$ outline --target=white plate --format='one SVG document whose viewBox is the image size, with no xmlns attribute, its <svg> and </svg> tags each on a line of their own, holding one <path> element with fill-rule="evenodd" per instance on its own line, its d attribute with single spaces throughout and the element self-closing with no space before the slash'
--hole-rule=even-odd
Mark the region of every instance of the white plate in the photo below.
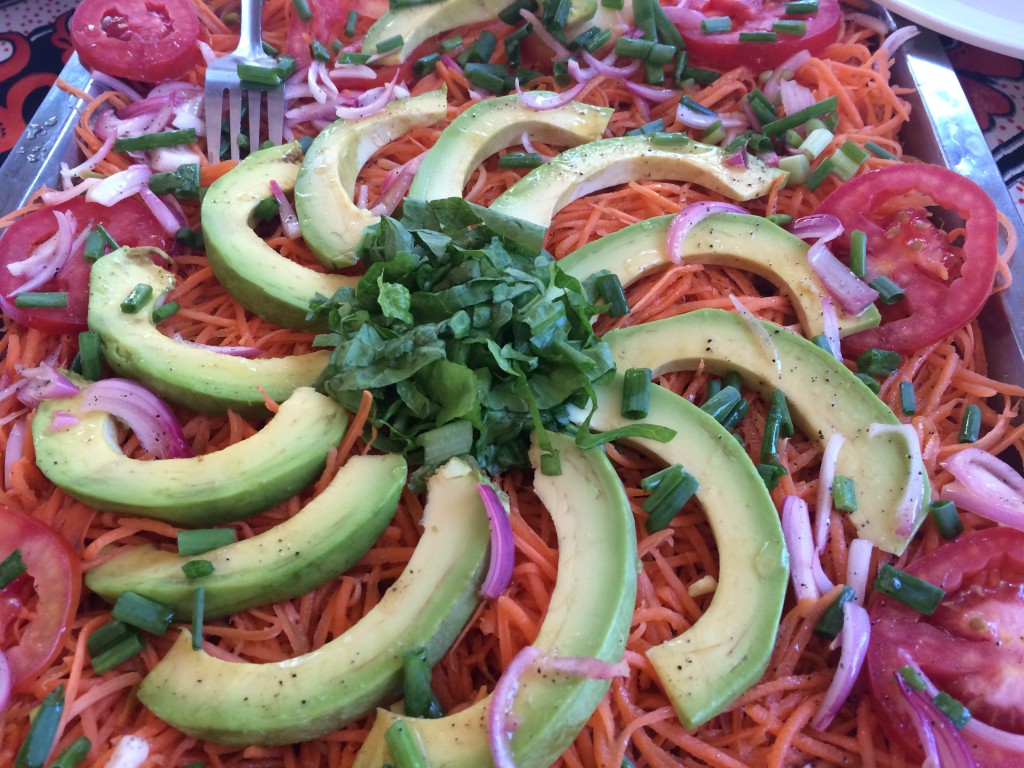
<svg viewBox="0 0 1024 768">
<path fill-rule="evenodd" d="M 962 41 L 1000 53 L 1019 58 L 1024 58 L 1024 0 L 875 0 L 878 4 L 920 25 Z"/>
</svg>

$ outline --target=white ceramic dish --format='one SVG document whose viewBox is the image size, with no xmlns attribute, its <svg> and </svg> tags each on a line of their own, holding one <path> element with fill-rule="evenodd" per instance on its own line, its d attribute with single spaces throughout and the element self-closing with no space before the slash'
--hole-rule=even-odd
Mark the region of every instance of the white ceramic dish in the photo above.
<svg viewBox="0 0 1024 768">
<path fill-rule="evenodd" d="M 956 39 L 996 52 L 1019 58 L 1024 58 L 1024 2 L 1020 0 L 876 0 L 878 4 L 915 23 Z"/>
</svg>

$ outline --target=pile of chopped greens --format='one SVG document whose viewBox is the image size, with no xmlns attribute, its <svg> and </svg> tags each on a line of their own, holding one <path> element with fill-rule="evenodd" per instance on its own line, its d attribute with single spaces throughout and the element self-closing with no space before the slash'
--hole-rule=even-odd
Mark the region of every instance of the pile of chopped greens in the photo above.
<svg viewBox="0 0 1024 768">
<path fill-rule="evenodd" d="M 527 465 L 531 431 L 575 432 L 568 415 L 571 407 L 588 408 L 593 401 L 592 383 L 615 369 L 608 347 L 592 331 L 592 319 L 608 307 L 596 304 L 589 286 L 566 274 L 543 248 L 544 228 L 453 198 L 429 202 L 406 200 L 401 221 L 386 217 L 367 229 L 357 251 L 367 270 L 355 288 L 343 287 L 330 298 L 318 296 L 310 308 L 313 315 L 326 318 L 331 332 L 317 337 L 317 345 L 335 347 L 316 387 L 352 411 L 358 408 L 364 389 L 372 392 L 374 405 L 369 422 L 379 430 L 373 447 L 406 455 L 411 464 L 422 464 L 419 480 L 454 455 L 470 455 L 489 473 Z M 558 458 L 542 440 L 544 474 L 558 474 Z"/>
</svg>

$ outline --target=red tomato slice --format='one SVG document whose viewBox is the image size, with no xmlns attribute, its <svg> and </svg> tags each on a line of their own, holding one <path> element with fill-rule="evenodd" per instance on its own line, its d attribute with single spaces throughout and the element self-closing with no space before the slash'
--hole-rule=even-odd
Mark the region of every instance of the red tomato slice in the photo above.
<svg viewBox="0 0 1024 768">
<path fill-rule="evenodd" d="M 843 343 L 854 354 L 871 347 L 907 353 L 934 342 L 974 319 L 991 293 L 997 265 L 998 221 L 994 203 L 976 183 L 948 169 L 922 164 L 900 164 L 858 176 L 828 196 L 815 212 L 838 216 L 846 233 L 838 242 L 838 250 L 848 247 L 848 233 L 856 228 L 866 232 L 868 279 L 885 274 L 901 286 L 907 297 L 893 305 L 880 305 L 883 321 L 879 327 L 850 336 Z M 892 214 L 891 199 L 910 193 L 926 195 L 938 206 L 958 214 L 966 223 L 966 238 L 961 247 L 948 246 L 943 233 L 937 230 L 918 208 Z"/>
<path fill-rule="evenodd" d="M 819 0 L 819 11 L 812 15 L 790 15 L 785 12 L 786 0 L 709 0 L 700 10 L 708 18 L 728 16 L 732 21 L 731 31 L 721 34 L 704 34 L 700 28 L 680 28 L 691 63 L 723 71 L 744 65 L 756 70 L 773 69 L 797 52 L 807 50 L 812 54 L 820 53 L 825 47 L 837 40 L 841 16 L 838 0 Z M 782 19 L 805 21 L 807 31 L 802 35 L 777 34 L 776 42 L 740 42 L 740 32 L 773 32 L 773 22 Z"/>
<path fill-rule="evenodd" d="M 361 18 L 375 20 L 388 11 L 388 0 L 307 0 L 313 17 L 308 21 L 303 21 L 296 12 L 290 12 L 287 42 L 287 52 L 301 65 L 309 64 L 311 57 L 311 45 L 313 40 L 317 40 L 326 45 L 337 39 L 347 42 L 353 42 L 342 35 L 347 21 L 348 13 L 352 10 L 357 11 Z M 363 20 L 358 27 L 359 33 L 364 33 L 368 26 Z"/>
<path fill-rule="evenodd" d="M 52 211 L 70 212 L 77 219 L 76 235 L 92 223 L 103 225 L 118 244 L 132 246 L 149 245 L 167 250 L 173 242 L 144 204 L 137 200 L 130 198 L 108 207 L 76 198 L 51 209 L 37 210 L 21 218 L 8 228 L 0 239 L 0 305 L 10 318 L 29 327 L 52 333 L 72 333 L 85 330 L 88 301 L 88 282 L 90 266 L 82 257 L 82 247 L 72 254 L 69 264 L 46 284 L 40 287 L 38 291 L 68 291 L 68 304 L 66 308 L 25 309 L 16 307 L 11 296 L 25 281 L 25 277 L 17 277 L 8 272 L 7 265 L 27 258 L 37 246 L 57 232 L 57 222 Z"/>
<path fill-rule="evenodd" d="M 44 670 L 53 660 L 78 608 L 81 586 L 79 558 L 66 541 L 43 524 L 16 510 L 0 506 L 0 558 L 4 558 L 16 549 L 20 551 L 37 598 L 33 606 L 33 617 L 21 628 L 18 641 L 12 645 L 11 628 L 20 609 L 24 593 L 17 580 L 0 593 L 0 644 L 11 666 L 16 691 Z"/>
<path fill-rule="evenodd" d="M 69 29 L 75 49 L 86 66 L 112 76 L 138 81 L 154 83 L 181 77 L 203 61 L 196 43 L 200 32 L 198 16 L 194 5 L 188 0 L 81 0 L 71 19 Z"/>
<path fill-rule="evenodd" d="M 1001 729 L 1024 735 L 1024 688 L 1018 684 L 1024 672 L 1024 532 L 1001 527 L 963 536 L 910 565 L 906 571 L 944 589 L 948 594 L 931 618 L 893 600 L 882 596 L 871 609 L 872 634 L 867 658 L 870 692 L 881 714 L 879 720 L 885 731 L 912 755 L 922 756 L 915 730 L 904 713 L 893 675 L 905 663 L 898 652 L 906 651 L 940 689 L 964 703 L 978 720 Z M 979 766 L 1020 766 L 1024 763 L 983 742 L 967 739 Z"/>
</svg>

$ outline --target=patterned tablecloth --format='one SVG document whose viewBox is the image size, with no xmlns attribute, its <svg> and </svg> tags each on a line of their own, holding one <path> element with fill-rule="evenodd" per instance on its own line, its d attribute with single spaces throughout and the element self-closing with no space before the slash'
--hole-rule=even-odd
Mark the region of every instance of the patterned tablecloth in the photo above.
<svg viewBox="0 0 1024 768">
<path fill-rule="evenodd" d="M 67 24 L 77 0 L 0 0 L 0 163 L 5 158 L 71 53 Z M 1024 61 L 997 54 L 964 44 L 947 41 L 951 60 L 1017 208 L 1024 220 Z"/>
</svg>

